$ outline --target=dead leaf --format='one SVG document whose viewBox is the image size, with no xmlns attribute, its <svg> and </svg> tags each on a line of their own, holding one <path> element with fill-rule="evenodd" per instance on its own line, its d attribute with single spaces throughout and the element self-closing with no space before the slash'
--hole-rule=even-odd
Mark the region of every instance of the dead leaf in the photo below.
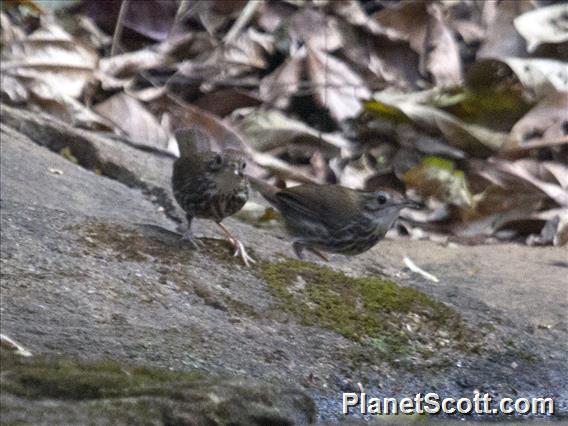
<svg viewBox="0 0 568 426">
<path fill-rule="evenodd" d="M 543 99 L 514 125 L 507 140 L 502 147 L 502 151 L 511 151 L 531 149 L 568 143 L 568 92 L 554 92 Z"/>
<path fill-rule="evenodd" d="M 458 45 L 454 35 L 447 25 L 442 16 L 442 11 L 438 4 L 431 4 L 428 8 L 430 15 L 430 19 L 428 23 L 428 29 L 425 47 L 425 61 L 426 69 L 433 77 L 434 84 L 439 87 L 449 87 L 458 86 L 462 81 L 461 57 Z"/>
<path fill-rule="evenodd" d="M 235 110 L 242 108 L 258 106 L 262 104 L 262 100 L 250 92 L 236 88 L 228 88 L 224 89 L 220 89 L 204 95 L 197 99 L 193 104 L 198 107 L 204 110 L 212 113 L 218 116 L 223 117 L 229 115 Z"/>
<path fill-rule="evenodd" d="M 302 47 L 294 53 L 282 64 L 275 70 L 261 81 L 259 89 L 261 98 L 270 104 L 280 108 L 287 108 L 289 105 L 290 97 L 298 91 L 300 87 L 300 83 L 301 73 L 304 66 L 306 55 L 306 49 Z"/>
<path fill-rule="evenodd" d="M 420 94 L 414 98 L 404 95 L 389 94 L 385 91 L 374 95 L 375 100 L 366 103 L 365 108 L 369 111 L 384 117 L 396 120 L 400 123 L 411 122 L 423 129 L 432 132 L 440 131 L 450 145 L 477 156 L 487 156 L 499 149 L 506 139 L 506 134 L 496 132 L 480 126 L 466 123 L 450 114 L 431 106 L 415 102 L 426 95 Z M 388 116 L 383 111 L 388 111 Z"/>
<path fill-rule="evenodd" d="M 94 110 L 101 115 L 114 123 L 115 127 L 119 129 L 133 141 L 139 144 L 161 149 L 165 149 L 169 137 L 154 115 L 140 102 L 134 98 L 124 93 L 120 93 L 94 106 Z"/>
<path fill-rule="evenodd" d="M 50 24 L 37 30 L 24 39 L 15 41 L 3 47 L 2 54 L 1 72 L 19 80 L 21 84 L 29 90 L 44 98 L 63 96 L 78 97 L 82 94 L 84 88 L 91 79 L 97 64 L 98 56 L 94 51 L 75 40 L 61 28 L 54 24 Z"/>
<path fill-rule="evenodd" d="M 530 174 L 522 164 L 518 162 L 510 162 L 491 158 L 489 163 L 501 171 L 523 180 L 537 188 L 548 196 L 561 206 L 568 206 L 568 192 L 558 185 L 557 185 L 543 181 Z"/>
<path fill-rule="evenodd" d="M 302 8 L 291 17 L 289 25 L 288 32 L 293 41 L 298 43 L 302 41 L 313 49 L 331 52 L 339 49 L 342 45 L 342 37 L 337 26 L 337 22 L 334 16 L 324 15 L 315 9 L 307 8 Z"/>
<path fill-rule="evenodd" d="M 527 12 L 515 18 L 514 25 L 517 31 L 523 36 L 527 43 L 527 49 L 529 53 L 534 52 L 540 44 L 551 43 L 560 43 L 568 41 L 568 4 L 564 3 L 541 8 Z"/>
<path fill-rule="evenodd" d="M 513 23 L 517 16 L 534 8 L 534 3 L 529 0 L 518 0 L 514 1 L 487 1 L 483 2 L 482 18 L 485 29 L 485 36 L 482 44 L 477 53 L 477 59 L 496 57 L 522 57 L 526 56 L 525 42 L 515 29 Z"/>
<path fill-rule="evenodd" d="M 315 49 L 308 48 L 307 53 L 308 75 L 315 86 L 314 90 L 318 101 L 321 105 L 329 109 L 331 115 L 338 121 L 357 116 L 362 108 L 361 103 L 361 99 L 366 99 L 370 97 L 370 93 L 361 77 L 351 70 L 347 64 L 327 53 L 319 51 Z"/>
<path fill-rule="evenodd" d="M 148 48 L 127 53 L 116 55 L 110 57 L 102 58 L 99 62 L 99 71 L 104 74 L 114 77 L 119 78 L 131 77 L 144 70 L 166 65 L 170 62 L 167 55 L 152 48 Z"/>
<path fill-rule="evenodd" d="M 246 139 L 248 144 L 256 150 L 264 152 L 272 149 L 289 145 L 312 149 L 316 148 L 326 155 L 331 157 L 339 154 L 341 149 L 351 149 L 351 143 L 340 135 L 322 133 L 310 127 L 301 121 L 295 120 L 276 110 L 269 110 L 267 111 L 253 111 L 246 115 L 237 125 L 238 130 Z"/>
<path fill-rule="evenodd" d="M 142 1 L 131 1 L 124 16 L 124 27 L 134 31 L 147 37 L 154 40 L 165 40 L 168 36 L 172 27 L 178 7 L 177 2 L 166 0 L 146 0 Z M 116 22 L 121 4 L 121 2 L 116 0 L 110 0 L 102 2 L 83 2 L 82 7 L 85 14 L 93 19 L 99 27 L 111 34 L 115 28 Z"/>
</svg>

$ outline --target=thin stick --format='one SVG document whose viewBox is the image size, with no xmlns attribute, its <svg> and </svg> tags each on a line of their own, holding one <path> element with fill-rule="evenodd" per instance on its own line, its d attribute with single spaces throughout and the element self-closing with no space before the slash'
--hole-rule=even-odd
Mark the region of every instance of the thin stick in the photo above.
<svg viewBox="0 0 568 426">
<path fill-rule="evenodd" d="M 117 19 L 115 30 L 113 36 L 110 54 L 110 56 L 114 56 L 117 52 L 118 46 L 119 45 L 123 30 L 124 20 L 130 1 L 131 0 L 123 0 L 121 5 Z"/>
<path fill-rule="evenodd" d="M 231 28 L 225 36 L 223 40 L 224 43 L 229 44 L 231 43 L 252 18 L 257 10 L 263 2 L 256 0 L 249 0 L 245 7 Z"/>
</svg>

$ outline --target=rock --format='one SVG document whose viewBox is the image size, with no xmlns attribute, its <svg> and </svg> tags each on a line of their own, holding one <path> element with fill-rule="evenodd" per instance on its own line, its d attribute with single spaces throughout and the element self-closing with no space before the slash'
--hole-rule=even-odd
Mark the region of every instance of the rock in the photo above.
<svg viewBox="0 0 568 426">
<path fill-rule="evenodd" d="M 23 361 L 21 357 L 2 351 L 2 421 L 8 424 L 116 424 L 186 425 L 283 426 L 314 423 L 316 415 L 315 406 L 311 398 L 298 389 L 267 384 L 251 380 L 208 377 L 201 374 L 177 372 L 110 362 L 90 363 L 60 359 L 56 360 L 37 357 Z"/>
<path fill-rule="evenodd" d="M 361 384 L 369 395 L 409 396 L 435 388 L 442 396 L 471 396 L 471 388 L 462 388 L 457 382 L 466 377 L 468 383 L 506 395 L 557 397 L 557 416 L 566 412 L 568 381 L 564 373 L 566 364 L 565 251 L 554 247 L 530 248 L 513 244 L 448 248 L 426 241 L 382 241 L 373 250 L 352 259 L 333 255 L 329 264 L 291 260 L 292 249 L 278 226 L 262 228 L 230 218 L 225 223 L 245 244 L 258 265 L 247 269 L 233 256 L 230 244 L 213 233 L 216 227 L 209 221 L 197 221 L 194 231 L 204 239 L 205 249 L 195 252 L 174 231 L 180 222 L 169 187 L 171 156 L 104 135 L 77 129 L 43 115 L 1 106 L 1 250 L 2 332 L 31 352 L 33 360 L 46 354 L 51 367 L 76 360 L 125 366 L 142 365 L 147 368 L 202 375 L 204 387 L 220 397 L 257 406 L 256 396 L 267 394 L 258 407 L 273 416 L 281 415 L 292 425 L 314 418 L 308 400 L 315 401 L 319 418 L 327 422 L 340 418 L 341 387 L 348 379 Z M 208 416 L 218 408 L 208 405 L 197 408 L 183 399 L 193 390 L 191 382 L 181 392 L 182 405 L 154 395 L 89 400 L 36 398 L 22 415 L 25 398 L 2 387 L 3 419 L 5 406 L 17 407 L 8 413 L 29 423 L 84 423 L 85 414 L 102 405 L 111 417 L 120 411 L 125 423 L 143 406 L 152 407 L 149 416 L 159 424 L 183 424 L 194 416 Z M 410 278 L 402 272 L 405 254 L 441 279 L 436 285 L 418 276 Z M 554 324 L 552 328 L 538 328 L 538 324 Z M 74 377 L 73 386 L 81 384 L 80 377 Z"/>
</svg>

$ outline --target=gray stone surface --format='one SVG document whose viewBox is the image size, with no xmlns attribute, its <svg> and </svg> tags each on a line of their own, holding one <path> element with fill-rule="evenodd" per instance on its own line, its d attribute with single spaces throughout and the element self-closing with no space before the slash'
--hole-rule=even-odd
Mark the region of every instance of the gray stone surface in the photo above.
<svg viewBox="0 0 568 426">
<path fill-rule="evenodd" d="M 341 391 L 357 389 L 360 382 L 367 392 L 381 396 L 412 396 L 416 393 L 434 390 L 445 396 L 471 396 L 474 388 L 497 396 L 556 396 L 558 412 L 566 414 L 568 380 L 565 373 L 567 332 L 566 248 L 533 248 L 511 244 L 480 246 L 442 246 L 429 241 L 385 240 L 368 253 L 352 259 L 332 255 L 331 269 L 347 273 L 347 278 L 388 275 L 404 287 L 417 289 L 459 314 L 466 334 L 457 341 L 445 322 L 438 329 L 415 312 L 413 318 L 386 317 L 411 339 L 403 354 L 370 351 L 368 343 L 340 335 L 333 325 L 309 324 L 283 307 L 267 279 L 266 270 L 292 254 L 291 248 L 278 229 L 261 228 L 230 218 L 226 222 L 242 239 L 260 264 L 250 269 L 243 267 L 209 221 L 196 221 L 196 234 L 205 236 L 206 249 L 196 252 L 180 240 L 168 187 L 171 159 L 158 154 L 144 151 L 120 141 L 74 129 L 41 116 L 2 107 L 1 149 L 2 303 L 1 332 L 17 340 L 35 354 L 96 361 L 108 359 L 126 363 L 260 381 L 271 385 L 300 388 L 314 400 L 321 420 L 338 418 Z M 74 154 L 84 166 L 92 155 L 97 166 L 82 168 L 56 153 L 72 144 L 90 144 L 86 154 Z M 404 255 L 441 279 L 434 284 L 405 270 L 401 260 Z M 286 277 L 300 287 L 309 274 L 300 271 Z M 438 345 L 429 358 L 424 354 L 435 338 Z M 42 405 L 36 405 L 30 413 L 40 415 Z M 92 172 L 97 167 L 105 176 Z M 447 350 L 440 346 L 447 339 Z"/>
</svg>

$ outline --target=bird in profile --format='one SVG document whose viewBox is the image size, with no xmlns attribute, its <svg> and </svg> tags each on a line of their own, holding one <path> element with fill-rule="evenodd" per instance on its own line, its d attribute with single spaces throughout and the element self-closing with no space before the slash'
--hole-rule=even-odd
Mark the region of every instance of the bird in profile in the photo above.
<svg viewBox="0 0 568 426">
<path fill-rule="evenodd" d="M 235 249 L 235 256 L 240 256 L 247 267 L 255 261 L 247 254 L 243 244 L 220 222 L 225 218 L 234 214 L 240 210 L 248 199 L 249 191 L 248 181 L 244 173 L 246 165 L 244 153 L 235 149 L 226 149 L 221 152 L 215 152 L 211 150 L 211 141 L 209 135 L 196 128 L 184 128 L 176 131 L 175 135 L 181 156 L 174 162 L 173 169 L 172 184 L 174 196 L 180 207 L 185 211 L 187 220 L 187 229 L 182 238 L 188 241 L 197 249 L 203 244 L 191 232 L 191 225 L 194 218 L 212 219 L 222 230 Z"/>
<path fill-rule="evenodd" d="M 401 210 L 405 207 L 417 207 L 416 203 L 406 199 L 400 194 L 388 191 L 365 192 L 351 189 L 338 185 L 303 184 L 285 189 L 281 189 L 249 176 L 251 186 L 257 191 L 282 214 L 287 231 L 293 239 L 292 246 L 298 258 L 303 259 L 303 250 L 308 249 L 324 260 L 328 259 L 319 251 L 349 255 L 357 255 L 370 249 L 382 239 L 398 217 Z"/>
</svg>

